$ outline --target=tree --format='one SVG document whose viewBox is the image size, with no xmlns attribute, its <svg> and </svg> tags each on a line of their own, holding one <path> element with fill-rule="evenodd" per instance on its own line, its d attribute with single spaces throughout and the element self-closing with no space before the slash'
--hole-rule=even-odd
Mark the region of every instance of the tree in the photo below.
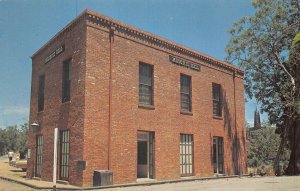
<svg viewBox="0 0 300 191">
<path fill-rule="evenodd" d="M 18 129 L 16 125 L 13 126 L 10 126 L 6 128 L 6 144 L 8 149 L 14 151 L 18 151 L 19 145 L 20 147 L 19 142 L 19 135 L 20 137 Z"/>
<path fill-rule="evenodd" d="M 299 81 L 297 81 L 297 74 L 294 66 L 300 63 L 289 61 L 289 52 L 294 37 L 300 28 L 300 0 L 257 0 L 252 2 L 255 12 L 255 16 L 246 16 L 234 23 L 233 28 L 229 31 L 232 36 L 226 50 L 228 54 L 227 61 L 240 66 L 245 69 L 245 89 L 249 99 L 253 97 L 261 104 L 261 111 L 268 113 L 270 123 L 276 125 L 281 136 L 281 141 L 274 164 L 274 168 L 278 173 L 279 160 L 286 144 L 290 146 L 291 152 L 289 168 L 294 170 L 291 174 L 296 174 L 300 173 L 300 167 L 295 164 L 300 158 L 296 151 L 300 152 L 300 145 L 295 143 L 300 142 L 300 134 L 299 119 L 300 111 L 297 105 L 299 86 Z M 290 134 L 297 135 L 292 137 Z"/>
<path fill-rule="evenodd" d="M 251 167 L 255 167 L 268 166 L 272 165 L 276 157 L 277 151 L 277 149 L 280 143 L 280 136 L 276 134 L 275 133 L 275 128 L 268 126 L 268 127 L 257 129 L 251 128 L 251 132 L 249 136 L 249 140 L 248 161 L 248 166 Z M 288 155 L 288 153 L 286 149 L 283 156 L 283 165 L 287 165 Z"/>
<path fill-rule="evenodd" d="M 0 156 L 4 154 L 5 154 L 5 153 L 7 150 L 6 137 L 5 130 L 0 128 Z"/>
<path fill-rule="evenodd" d="M 27 152 L 28 148 L 27 147 L 28 131 L 29 128 L 28 123 L 23 123 L 25 124 L 20 125 L 19 134 L 19 138 L 18 140 L 19 144 L 18 142 L 19 147 L 18 149 L 20 153 L 20 159 L 26 158 L 25 157 L 25 156 Z"/>
<path fill-rule="evenodd" d="M 4 154 L 9 150 L 20 153 L 20 157 L 21 159 L 24 158 L 27 152 L 27 144 L 28 130 L 29 128 L 28 123 L 24 123 L 19 126 L 19 127 L 15 125 L 13 126 L 9 126 L 3 129 L 0 129 L 0 156 Z"/>
<path fill-rule="evenodd" d="M 289 120 L 292 118 L 290 129 L 286 130 L 291 150 L 291 155 L 288 167 L 286 171 L 287 174 L 300 174 L 300 90 L 300 35 L 300 31 L 295 37 L 293 41 L 292 46 L 290 51 L 290 55 L 289 60 L 287 64 L 289 70 L 294 77 L 295 75 L 295 88 L 291 92 L 292 97 L 293 105 L 290 106 L 286 108 L 289 112 L 293 114 L 288 118 Z"/>
</svg>

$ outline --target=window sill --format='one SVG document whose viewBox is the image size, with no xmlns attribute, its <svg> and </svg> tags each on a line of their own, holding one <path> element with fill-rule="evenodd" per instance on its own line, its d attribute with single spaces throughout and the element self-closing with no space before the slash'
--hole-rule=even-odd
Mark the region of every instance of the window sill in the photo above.
<svg viewBox="0 0 300 191">
<path fill-rule="evenodd" d="M 152 105 L 139 104 L 138 107 L 139 108 L 147 109 L 151 110 L 155 110 L 155 107 Z"/>
<path fill-rule="evenodd" d="M 193 116 L 193 113 L 189 111 L 186 111 L 182 110 L 181 109 L 180 114 Z"/>
<path fill-rule="evenodd" d="M 223 117 L 219 116 L 213 116 L 213 119 L 222 120 L 223 120 Z"/>
<path fill-rule="evenodd" d="M 195 178 L 197 177 L 193 174 L 191 175 L 184 175 L 179 178 L 183 179 L 188 179 Z"/>
<path fill-rule="evenodd" d="M 44 110 L 40 111 L 37 112 L 38 115 L 42 115 L 44 112 Z"/>
<path fill-rule="evenodd" d="M 62 105 L 69 104 L 71 103 L 71 100 L 63 102 L 62 101 Z"/>
</svg>

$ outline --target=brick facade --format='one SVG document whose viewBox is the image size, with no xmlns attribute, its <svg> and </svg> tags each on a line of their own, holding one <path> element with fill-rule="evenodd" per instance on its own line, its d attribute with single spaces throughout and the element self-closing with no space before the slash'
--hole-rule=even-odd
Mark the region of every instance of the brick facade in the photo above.
<svg viewBox="0 0 300 191">
<path fill-rule="evenodd" d="M 28 167 L 27 177 L 35 177 L 36 135 L 43 135 L 42 168 L 41 179 L 51 181 L 52 177 L 53 155 L 53 142 L 54 128 L 70 130 L 69 184 L 88 186 L 92 185 L 93 171 L 109 169 L 113 172 L 114 184 L 135 182 L 137 178 L 137 131 L 153 132 L 155 136 L 154 163 L 154 178 L 159 180 L 180 178 L 180 167 L 179 154 L 180 134 L 193 134 L 193 146 L 194 176 L 214 176 L 212 157 L 213 153 L 213 136 L 224 137 L 224 174 L 229 175 L 246 173 L 244 92 L 243 81 L 243 71 L 236 67 L 162 38 L 127 25 L 89 10 L 86 10 L 55 36 L 32 56 L 32 84 L 31 95 L 30 124 L 37 121 L 40 128 L 36 131 L 30 129 L 28 146 L 31 150 Z M 139 107 L 139 62 L 153 65 L 153 107 Z M 191 76 L 192 113 L 180 113 L 180 74 Z M 72 58 L 71 98 L 69 102 L 62 103 L 62 84 L 63 62 Z M 213 117 L 212 83 L 220 84 L 222 88 L 222 118 Z M 45 74 L 44 108 L 43 112 L 38 112 L 38 83 L 39 76 Z M 198 71 L 170 62 L 169 55 L 200 65 L 202 70 Z M 64 51 L 44 64 L 46 58 L 64 44 Z M 86 160 L 86 170 L 77 170 L 77 160 Z"/>
</svg>

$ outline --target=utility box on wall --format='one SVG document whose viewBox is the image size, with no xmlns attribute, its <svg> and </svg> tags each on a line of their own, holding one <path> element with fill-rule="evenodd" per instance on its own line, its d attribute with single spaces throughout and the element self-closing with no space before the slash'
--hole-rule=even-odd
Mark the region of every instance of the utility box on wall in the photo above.
<svg viewBox="0 0 300 191">
<path fill-rule="evenodd" d="M 93 180 L 93 186 L 101 186 L 112 185 L 113 183 L 113 179 L 112 175 L 113 177 L 112 171 L 106 170 L 96 170 L 94 171 Z"/>
</svg>

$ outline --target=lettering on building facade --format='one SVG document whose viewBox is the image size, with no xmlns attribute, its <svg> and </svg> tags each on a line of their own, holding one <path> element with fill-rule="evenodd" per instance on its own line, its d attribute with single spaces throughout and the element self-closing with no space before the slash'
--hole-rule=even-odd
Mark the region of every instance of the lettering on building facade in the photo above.
<svg viewBox="0 0 300 191">
<path fill-rule="evenodd" d="M 63 45 L 58 48 L 48 56 L 45 58 L 44 63 L 45 64 L 57 56 L 65 50 L 65 45 Z"/>
<path fill-rule="evenodd" d="M 196 71 L 200 71 L 201 69 L 200 65 L 198 64 L 183 60 L 183 59 L 175 57 L 171 55 L 169 57 L 169 61 L 177 65 L 185 67 Z"/>
</svg>

